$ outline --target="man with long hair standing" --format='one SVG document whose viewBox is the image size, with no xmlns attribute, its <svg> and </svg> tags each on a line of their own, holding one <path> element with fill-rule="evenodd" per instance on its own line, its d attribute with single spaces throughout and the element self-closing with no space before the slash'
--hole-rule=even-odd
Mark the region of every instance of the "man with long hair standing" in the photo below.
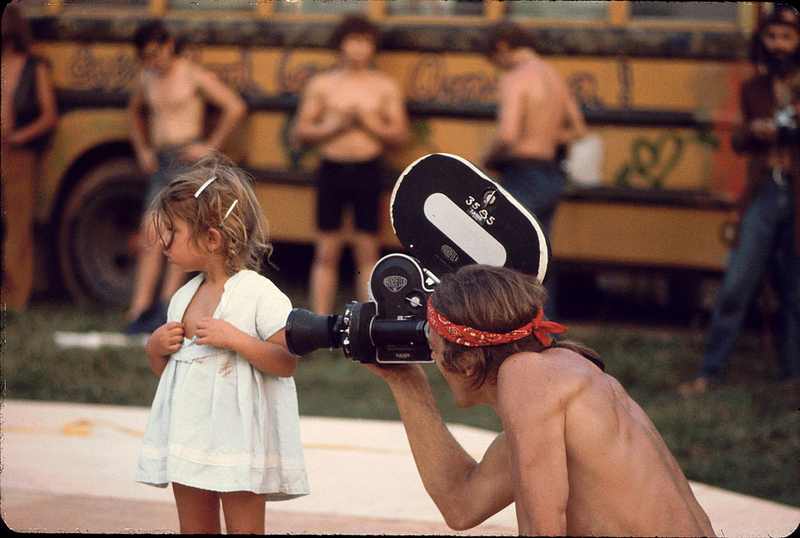
<svg viewBox="0 0 800 538">
<path fill-rule="evenodd" d="M 782 333 L 779 348 L 780 377 L 791 387 L 797 388 L 800 377 L 800 188 L 797 184 L 800 179 L 800 15 L 794 7 L 778 4 L 761 25 L 752 42 L 752 59 L 759 72 L 741 87 L 741 123 L 735 131 L 732 141 L 733 149 L 748 156 L 747 185 L 740 204 L 741 216 L 736 243 L 731 251 L 723 281 L 715 302 L 701 372 L 695 380 L 682 384 L 679 390 L 684 396 L 700 393 L 723 380 L 725 362 L 735 342 L 753 297 L 765 273 L 769 271 L 781 303 Z"/>
</svg>

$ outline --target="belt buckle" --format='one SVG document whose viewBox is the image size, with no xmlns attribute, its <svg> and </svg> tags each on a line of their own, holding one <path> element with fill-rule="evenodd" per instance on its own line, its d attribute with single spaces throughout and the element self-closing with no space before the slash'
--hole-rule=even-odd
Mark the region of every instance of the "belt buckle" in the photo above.
<svg viewBox="0 0 800 538">
<path fill-rule="evenodd" d="M 781 169 L 773 168 L 772 173 L 772 178 L 777 185 L 782 186 L 786 186 L 786 179 L 782 170 Z"/>
</svg>

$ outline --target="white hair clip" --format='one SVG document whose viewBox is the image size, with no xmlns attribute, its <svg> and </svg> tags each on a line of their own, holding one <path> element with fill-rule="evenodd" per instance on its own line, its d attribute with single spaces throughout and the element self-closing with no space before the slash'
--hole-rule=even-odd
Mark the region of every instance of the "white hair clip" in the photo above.
<svg viewBox="0 0 800 538">
<path fill-rule="evenodd" d="M 231 213 L 238 202 L 238 199 L 235 199 L 226 213 L 222 220 L 223 223 L 228 217 Z"/>
<path fill-rule="evenodd" d="M 217 179 L 217 175 L 208 180 L 195 192 L 194 197 L 197 199 L 200 195 L 211 183 Z"/>
</svg>

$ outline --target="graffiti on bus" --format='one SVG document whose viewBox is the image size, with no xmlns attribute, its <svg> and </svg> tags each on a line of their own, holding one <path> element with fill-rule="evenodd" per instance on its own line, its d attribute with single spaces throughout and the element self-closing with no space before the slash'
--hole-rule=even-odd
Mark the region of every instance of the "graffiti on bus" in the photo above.
<svg viewBox="0 0 800 538">
<path fill-rule="evenodd" d="M 94 47 L 87 45 L 80 45 L 76 50 L 70 62 L 70 69 L 71 85 L 74 89 L 88 91 L 123 92 L 129 92 L 134 77 L 140 68 L 136 58 L 126 51 L 120 51 L 105 57 L 95 54 Z"/>
</svg>

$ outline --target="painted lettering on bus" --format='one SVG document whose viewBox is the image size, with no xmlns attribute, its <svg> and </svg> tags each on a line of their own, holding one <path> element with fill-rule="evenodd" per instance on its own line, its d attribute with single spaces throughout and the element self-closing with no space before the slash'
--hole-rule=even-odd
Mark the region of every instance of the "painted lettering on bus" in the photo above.
<svg viewBox="0 0 800 538">
<path fill-rule="evenodd" d="M 198 65 L 202 64 L 206 68 L 213 72 L 225 83 L 246 97 L 261 97 L 266 94 L 256 80 L 254 75 L 253 58 L 252 53 L 248 50 L 239 50 L 237 59 L 230 62 L 211 62 L 209 61 L 201 62 L 201 56 L 199 50 L 192 49 L 186 56 L 191 60 Z"/>
<path fill-rule="evenodd" d="M 96 55 L 92 46 L 82 45 L 77 48 L 70 62 L 71 85 L 78 90 L 100 90 L 109 92 L 122 91 L 128 91 L 139 68 L 138 63 L 132 54 L 121 51 L 109 56 L 101 57 Z"/>
<path fill-rule="evenodd" d="M 276 77 L 279 93 L 296 96 L 300 96 L 306 84 L 310 78 L 317 74 L 330 69 L 332 64 L 323 63 L 318 60 L 294 63 L 292 51 L 285 51 L 281 53 L 276 72 Z"/>
<path fill-rule="evenodd" d="M 455 74 L 448 73 L 446 62 L 443 55 L 431 55 L 423 58 L 410 67 L 405 82 L 405 93 L 409 100 L 424 102 L 432 102 L 448 104 L 473 104 L 482 105 L 495 103 L 497 99 L 497 77 L 478 71 Z"/>
</svg>

